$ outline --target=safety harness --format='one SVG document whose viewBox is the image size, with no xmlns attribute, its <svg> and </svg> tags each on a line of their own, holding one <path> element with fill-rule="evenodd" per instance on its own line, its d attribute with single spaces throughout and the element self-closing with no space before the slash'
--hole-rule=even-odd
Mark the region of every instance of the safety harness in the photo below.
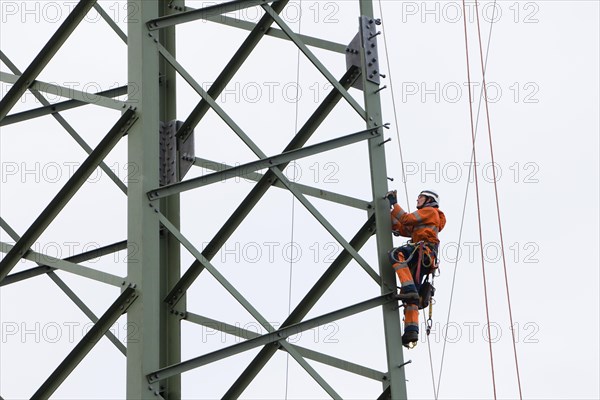
<svg viewBox="0 0 600 400">
<path fill-rule="evenodd" d="M 413 250 L 404 262 L 408 264 L 412 261 L 413 257 L 417 254 L 417 261 L 413 277 L 419 296 L 418 310 L 428 308 L 428 315 L 426 332 L 429 336 L 433 323 L 432 319 L 435 289 L 434 284 L 434 278 L 439 275 L 439 260 L 437 254 L 438 244 L 421 241 L 417 243 L 406 242 L 406 247 L 410 246 Z M 392 251 L 392 258 L 399 262 L 396 256 L 396 251 Z M 431 275 L 431 283 L 429 280 Z M 421 275 L 424 271 L 424 276 Z"/>
</svg>

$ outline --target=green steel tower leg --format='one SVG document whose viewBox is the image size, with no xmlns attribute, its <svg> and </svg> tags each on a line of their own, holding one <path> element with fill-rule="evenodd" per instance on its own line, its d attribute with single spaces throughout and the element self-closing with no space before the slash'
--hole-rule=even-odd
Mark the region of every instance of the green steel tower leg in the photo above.
<svg viewBox="0 0 600 400">
<path fill-rule="evenodd" d="M 380 139 L 371 139 L 369 143 L 369 154 L 371 173 L 372 190 L 374 202 L 376 225 L 376 237 L 380 275 L 382 279 L 382 294 L 396 288 L 396 279 L 395 274 L 389 263 L 387 253 L 392 247 L 391 224 L 388 201 L 384 197 L 387 192 L 387 176 L 385 156 L 385 147 Z M 388 376 L 392 399 L 407 399 L 405 372 L 403 367 L 404 361 L 401 336 L 399 313 L 394 302 L 382 305 L 384 324 L 385 342 L 388 364 Z M 365 108 L 367 115 L 367 128 L 383 125 L 380 98 L 377 84 L 368 80 L 367 68 L 365 55 L 361 53 L 362 67 L 362 76 L 364 92 Z M 373 7 L 372 0 L 360 0 L 360 14 L 368 19 L 373 19 Z M 365 46 L 360 50 L 365 52 Z"/>
<path fill-rule="evenodd" d="M 166 298 L 170 290 L 180 278 L 180 245 L 177 239 L 165 229 L 160 234 L 160 249 L 161 253 L 160 264 L 161 283 L 160 292 L 161 299 Z M 164 305 L 161 310 L 161 352 L 160 359 L 161 365 L 172 365 L 181 362 L 181 318 L 179 314 L 170 312 Z M 177 119 L 176 98 L 176 71 L 161 56 L 159 61 L 160 75 L 160 109 L 161 121 L 166 123 Z M 180 196 L 177 194 L 161 200 L 160 205 L 161 213 L 166 216 L 176 228 L 180 229 Z M 175 25 L 160 31 L 155 31 L 154 35 L 160 32 L 159 41 L 173 56 L 176 56 L 176 40 Z M 166 381 L 165 390 L 170 400 L 176 400 L 181 399 L 181 376 L 177 375 Z M 184 6 L 184 0 L 161 0 L 160 9 L 160 15 L 168 15 L 173 6 Z M 185 311 L 186 307 L 185 296 L 178 302 L 178 309 Z"/>
<path fill-rule="evenodd" d="M 132 14 L 128 22 L 128 79 L 131 90 L 129 99 L 139 115 L 139 120 L 128 135 L 128 156 L 129 164 L 135 167 L 128 181 L 128 281 L 135 284 L 140 296 L 128 311 L 128 327 L 132 330 L 128 336 L 127 359 L 127 399 L 156 399 L 160 390 L 159 385 L 148 385 L 146 374 L 160 367 L 160 317 L 163 304 L 160 295 L 161 279 L 160 268 L 159 223 L 158 216 L 150 205 L 145 192 L 159 185 L 159 121 L 160 115 L 159 78 L 159 53 L 153 38 L 149 34 L 144 22 L 159 16 L 159 0 L 129 0 L 129 6 L 138 12 Z"/>
</svg>

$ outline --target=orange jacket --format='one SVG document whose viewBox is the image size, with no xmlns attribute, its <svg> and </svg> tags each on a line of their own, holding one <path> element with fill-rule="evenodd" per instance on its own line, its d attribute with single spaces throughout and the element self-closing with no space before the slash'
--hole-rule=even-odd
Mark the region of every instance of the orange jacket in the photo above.
<svg viewBox="0 0 600 400">
<path fill-rule="evenodd" d="M 434 243 L 439 243 L 438 232 L 444 228 L 446 221 L 444 213 L 437 208 L 426 206 L 412 213 L 408 213 L 401 208 L 398 204 L 395 204 L 391 212 L 392 224 L 392 230 L 399 232 L 400 236 L 411 237 L 412 242 L 415 243 L 422 241 Z"/>
</svg>

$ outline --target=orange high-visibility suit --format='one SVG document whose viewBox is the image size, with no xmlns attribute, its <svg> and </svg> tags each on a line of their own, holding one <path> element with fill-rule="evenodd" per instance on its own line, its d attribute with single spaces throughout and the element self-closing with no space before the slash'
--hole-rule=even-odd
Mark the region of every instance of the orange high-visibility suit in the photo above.
<svg viewBox="0 0 600 400">
<path fill-rule="evenodd" d="M 390 254 L 394 268 L 400 281 L 402 294 L 418 293 L 407 259 L 413 254 L 413 258 L 418 257 L 414 252 L 416 243 L 423 241 L 425 252 L 428 257 L 431 266 L 435 266 L 435 253 L 439 244 L 438 233 L 444 228 L 446 221 L 444 213 L 436 207 L 426 205 L 412 213 L 408 213 L 395 203 L 391 212 L 393 234 L 411 238 L 412 243 L 392 250 Z M 406 300 L 404 309 L 405 331 L 418 331 L 418 294 L 414 300 Z M 420 285 L 420 277 L 415 277 Z M 411 260 L 414 264 L 416 259 Z"/>
</svg>

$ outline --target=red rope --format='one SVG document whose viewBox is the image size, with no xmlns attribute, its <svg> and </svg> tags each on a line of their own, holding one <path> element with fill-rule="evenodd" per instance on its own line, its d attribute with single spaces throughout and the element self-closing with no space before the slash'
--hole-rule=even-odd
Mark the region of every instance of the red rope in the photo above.
<svg viewBox="0 0 600 400">
<path fill-rule="evenodd" d="M 487 92 L 485 74 L 485 70 L 483 54 L 478 6 L 478 2 L 475 2 L 475 7 L 477 19 L 477 24 L 479 43 L 479 48 L 482 72 L 482 82 L 484 93 L 485 106 L 489 141 L 490 150 L 493 174 L 493 180 L 499 230 L 501 249 L 503 264 L 506 290 L 509 314 L 512 338 L 515 364 L 520 399 L 522 400 L 522 393 L 517 354 L 513 320 L 512 314 L 506 261 L 500 212 L 499 200 L 493 146 Z"/>
<path fill-rule="evenodd" d="M 492 381 L 493 386 L 494 398 L 495 400 L 497 397 L 496 392 L 495 373 L 494 368 L 490 321 L 486 279 L 485 268 L 485 260 L 483 250 L 482 225 L 481 220 L 481 212 L 479 190 L 477 171 L 477 166 L 475 146 L 475 134 L 472 102 L 471 89 L 471 83 L 469 55 L 466 15 L 466 7 L 465 0 L 462 0 L 465 43 L 467 70 L 468 86 L 469 100 L 470 120 L 473 151 L 473 163 L 475 182 L 477 206 L 479 232 L 482 267 L 486 317 L 487 321 L 488 337 L 490 357 Z"/>
</svg>

